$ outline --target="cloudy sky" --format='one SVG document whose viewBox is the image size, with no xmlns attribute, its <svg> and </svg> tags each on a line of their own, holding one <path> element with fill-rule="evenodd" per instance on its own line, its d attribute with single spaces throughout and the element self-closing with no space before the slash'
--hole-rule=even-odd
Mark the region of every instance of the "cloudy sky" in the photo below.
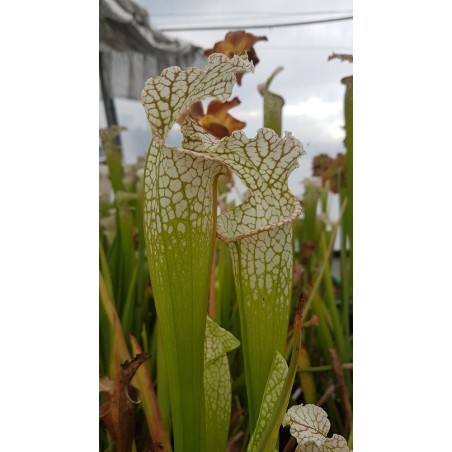
<svg viewBox="0 0 452 452">
<path fill-rule="evenodd" d="M 352 64 L 338 60 L 326 61 L 330 53 L 352 53 L 353 20 L 293 27 L 247 29 L 247 25 L 268 25 L 352 16 L 352 0 L 306 0 L 302 2 L 289 0 L 278 1 L 260 0 L 217 2 L 201 0 L 186 2 L 179 0 L 168 0 L 161 2 L 154 0 L 138 0 L 150 13 L 151 25 L 159 29 L 193 26 L 231 25 L 229 30 L 246 29 L 254 34 L 267 37 L 269 41 L 260 41 L 254 46 L 260 60 L 253 73 L 243 76 L 242 85 L 234 87 L 233 96 L 238 96 L 242 103 L 231 111 L 232 115 L 248 123 L 244 131 L 249 136 L 255 136 L 256 130 L 263 125 L 262 99 L 257 90 L 257 85 L 264 82 L 277 66 L 283 66 L 284 70 L 272 81 L 271 90 L 283 96 L 285 100 L 283 115 L 283 130 L 291 131 L 303 143 L 306 153 L 290 180 L 291 189 L 297 194 L 302 191 L 301 180 L 309 175 L 312 157 L 320 153 L 336 154 L 343 151 L 343 104 L 344 87 L 340 82 L 341 78 L 352 74 Z M 120 123 L 128 128 L 122 139 L 127 160 L 133 160 L 137 154 L 145 154 L 149 143 L 150 131 L 141 104 L 137 101 L 119 99 L 116 104 Z M 207 49 L 223 38 L 227 30 L 209 31 L 166 31 L 169 36 L 180 38 Z M 106 123 L 101 110 L 101 127 Z"/>
</svg>

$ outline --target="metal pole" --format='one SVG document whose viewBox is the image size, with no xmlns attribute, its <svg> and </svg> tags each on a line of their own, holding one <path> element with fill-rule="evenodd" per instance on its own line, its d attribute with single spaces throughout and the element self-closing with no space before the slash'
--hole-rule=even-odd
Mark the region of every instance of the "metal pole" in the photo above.
<svg viewBox="0 0 452 452">
<path fill-rule="evenodd" d="M 100 78 L 101 92 L 105 111 L 107 122 L 108 128 L 114 125 L 118 125 L 118 123 L 114 101 L 113 96 L 112 98 L 110 87 L 105 78 L 104 64 L 103 59 L 103 52 L 99 52 L 99 68 Z M 120 136 L 118 135 L 115 139 L 115 143 L 121 146 Z"/>
</svg>

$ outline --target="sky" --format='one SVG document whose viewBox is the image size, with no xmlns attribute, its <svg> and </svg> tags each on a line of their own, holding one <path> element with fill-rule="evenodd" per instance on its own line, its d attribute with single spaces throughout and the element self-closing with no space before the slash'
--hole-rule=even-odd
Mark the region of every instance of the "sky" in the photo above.
<svg viewBox="0 0 452 452">
<path fill-rule="evenodd" d="M 247 29 L 246 25 L 264 25 L 306 21 L 348 16 L 352 16 L 352 0 L 290 1 L 248 0 L 245 7 L 243 1 L 231 0 L 226 3 L 199 0 L 190 2 L 179 0 L 136 0 L 149 11 L 151 26 L 159 29 L 167 27 L 231 25 L 227 30 L 201 31 L 167 31 L 167 35 L 188 41 L 205 49 L 211 48 L 218 41 L 223 39 L 228 30 L 245 29 L 258 36 L 266 36 L 269 40 L 256 43 L 255 50 L 260 60 L 256 66 L 254 74 L 247 74 L 243 77 L 241 86 L 235 85 L 232 96 L 238 96 L 242 104 L 230 111 L 233 116 L 247 123 L 244 131 L 249 138 L 255 136 L 257 129 L 263 126 L 262 98 L 257 89 L 258 85 L 264 82 L 279 65 L 285 68 L 273 81 L 269 89 L 285 98 L 283 113 L 283 130 L 292 132 L 302 143 L 306 154 L 300 161 L 300 167 L 293 172 L 289 180 L 289 186 L 296 195 L 303 192 L 302 180 L 311 174 L 312 157 L 323 152 L 334 156 L 339 152 L 344 152 L 343 111 L 343 98 L 345 89 L 339 80 L 353 73 L 353 64 L 336 60 L 326 61 L 331 52 L 352 54 L 353 20 L 291 27 Z M 129 130 L 121 135 L 126 161 L 134 161 L 137 155 L 145 155 L 150 141 L 150 129 L 142 107 L 139 101 L 117 99 L 116 104 L 119 122 Z M 100 112 L 100 126 L 105 126 L 105 118 L 101 107 Z"/>
</svg>

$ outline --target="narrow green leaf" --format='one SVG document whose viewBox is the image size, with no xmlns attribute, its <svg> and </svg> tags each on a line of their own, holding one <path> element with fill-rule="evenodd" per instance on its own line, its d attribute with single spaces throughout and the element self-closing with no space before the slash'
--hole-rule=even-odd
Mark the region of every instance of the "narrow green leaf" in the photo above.
<svg viewBox="0 0 452 452">
<path fill-rule="evenodd" d="M 350 248 L 352 252 L 353 236 L 353 76 L 342 78 L 342 83 L 346 86 L 346 90 L 344 98 L 344 111 L 346 135 L 345 139 L 346 153 L 346 166 L 347 188 L 347 199 L 348 205 L 346 213 L 347 221 L 347 232 L 350 242 Z"/>
<path fill-rule="evenodd" d="M 311 372 L 303 372 L 302 370 L 307 368 L 311 368 L 311 366 L 308 351 L 303 346 L 300 351 L 298 363 L 300 383 L 303 391 L 304 399 L 307 403 L 315 403 L 318 399 L 316 385 L 314 377 Z M 330 366 L 326 366 L 329 368 L 326 370 L 330 370 L 333 368 Z"/>
<path fill-rule="evenodd" d="M 136 314 L 135 307 L 136 281 L 137 283 L 137 264 L 134 264 L 132 273 L 131 278 L 127 280 L 128 284 L 127 296 L 125 301 L 121 318 L 121 322 L 123 329 L 126 334 L 132 333 L 134 314 Z"/>
<path fill-rule="evenodd" d="M 104 150 L 109 171 L 109 175 L 114 192 L 125 190 L 123 180 L 122 171 L 123 173 L 122 164 L 121 147 L 113 140 L 125 129 L 122 127 L 114 126 L 107 129 L 101 129 L 100 134 L 102 145 Z"/>
<path fill-rule="evenodd" d="M 232 262 L 229 250 L 227 244 L 218 241 L 217 246 L 217 256 L 216 279 L 215 308 L 215 319 L 218 324 L 230 330 L 230 323 L 233 304 L 236 298 Z"/>
<path fill-rule="evenodd" d="M 161 334 L 159 322 L 157 321 L 156 327 L 157 341 L 157 395 L 159 408 L 166 431 L 170 434 L 172 425 L 171 418 L 170 395 L 169 397 L 170 391 L 168 375 L 166 366 L 164 350 L 163 350 Z"/>
<path fill-rule="evenodd" d="M 99 284 L 100 298 L 111 328 L 113 335 L 113 341 L 114 345 L 117 349 L 119 359 L 123 361 L 130 360 L 130 356 L 124 336 L 120 320 L 113 303 L 108 293 L 104 279 L 101 273 L 99 273 Z"/>
<path fill-rule="evenodd" d="M 258 86 L 259 91 L 263 97 L 264 105 L 264 127 L 274 130 L 279 137 L 282 133 L 282 109 L 285 102 L 282 96 L 276 94 L 270 91 L 269 87 L 275 76 L 280 73 L 283 69 L 282 67 L 278 67 L 267 80 L 264 84 Z"/>
<path fill-rule="evenodd" d="M 319 197 L 319 192 L 318 187 L 308 180 L 305 185 L 304 202 L 304 208 L 303 212 L 304 216 L 304 231 L 305 239 L 315 243 L 316 235 L 317 208 Z"/>
<path fill-rule="evenodd" d="M 122 269 L 121 288 L 120 296 L 116 299 L 121 301 L 120 306 L 121 317 L 124 316 L 125 303 L 130 287 L 130 283 L 136 262 L 134 239 L 135 227 L 134 216 L 129 202 L 137 195 L 120 191 L 115 194 L 118 217 L 118 225 L 119 229 L 118 237 L 120 241 L 120 246 L 121 252 L 120 257 L 120 261 Z"/>
<path fill-rule="evenodd" d="M 346 89 L 344 100 L 344 114 L 346 135 L 345 140 L 346 154 L 345 158 L 346 162 L 346 177 L 347 181 L 346 190 L 346 197 L 347 207 L 342 221 L 343 235 L 341 242 L 341 274 L 343 293 L 343 304 L 342 321 L 347 335 L 349 331 L 349 306 L 352 302 L 353 272 L 353 76 L 342 78 L 341 82 L 345 85 Z"/>
<path fill-rule="evenodd" d="M 207 317 L 205 348 L 205 363 L 204 384 L 206 411 L 206 451 L 224 451 L 226 447 L 231 413 L 231 382 L 228 359 L 226 353 L 238 347 L 240 343 L 234 336 L 219 326 L 209 317 Z"/>
<path fill-rule="evenodd" d="M 332 322 L 332 332 L 340 354 L 341 360 L 344 362 L 350 361 L 350 357 L 347 351 L 344 336 L 348 332 L 344 332 L 343 327 L 341 324 L 340 317 L 336 304 L 330 269 L 330 253 L 328 252 L 325 235 L 323 231 L 320 235 L 320 250 L 324 266 L 324 276 L 323 280 L 324 284 L 324 296 L 323 298 Z"/>
<path fill-rule="evenodd" d="M 303 308 L 305 300 L 300 296 L 294 318 L 294 322 L 292 350 L 290 364 L 288 370 L 283 372 L 282 368 L 287 369 L 287 365 L 284 359 L 281 359 L 276 356 L 273 362 L 272 370 L 269 374 L 260 411 L 257 427 L 252 437 L 248 452 L 264 452 L 271 451 L 276 443 L 280 426 L 286 409 L 288 404 L 296 373 L 301 343 L 301 325 Z M 281 383 L 279 380 L 284 373 L 285 375 Z"/>
<path fill-rule="evenodd" d="M 262 442 L 264 433 L 273 419 L 274 413 L 277 407 L 277 403 L 284 385 L 288 372 L 288 367 L 283 355 L 276 351 L 265 388 L 258 421 L 247 450 L 250 452 L 255 452 L 260 450 L 265 451 L 270 451 L 274 450 L 278 434 L 279 424 L 276 424 L 276 428 L 266 443 Z"/>
<path fill-rule="evenodd" d="M 100 270 L 104 279 L 105 284 L 107 292 L 109 296 L 113 301 L 113 288 L 111 276 L 108 262 L 104 247 L 100 241 L 99 246 L 99 247 Z"/>
</svg>

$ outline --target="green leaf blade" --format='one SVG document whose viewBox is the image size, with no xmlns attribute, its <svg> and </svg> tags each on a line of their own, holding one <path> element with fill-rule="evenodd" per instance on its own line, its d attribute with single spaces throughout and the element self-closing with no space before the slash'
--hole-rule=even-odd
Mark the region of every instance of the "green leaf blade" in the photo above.
<svg viewBox="0 0 452 452">
<path fill-rule="evenodd" d="M 208 317 L 206 327 L 205 356 L 205 362 L 204 385 L 206 409 L 206 450 L 211 451 L 217 450 L 224 451 L 226 447 L 231 413 L 231 382 L 228 359 L 226 353 L 238 347 L 240 343 L 235 337 L 222 328 L 217 325 L 213 320 Z"/>
<path fill-rule="evenodd" d="M 264 433 L 268 428 L 274 416 L 275 409 L 277 408 L 278 401 L 281 395 L 288 372 L 288 367 L 286 361 L 280 353 L 276 351 L 265 388 L 258 420 L 248 448 L 248 452 L 255 452 L 267 450 L 273 451 L 277 440 L 278 435 L 279 425 L 275 425 L 265 444 L 263 442 Z"/>
</svg>

